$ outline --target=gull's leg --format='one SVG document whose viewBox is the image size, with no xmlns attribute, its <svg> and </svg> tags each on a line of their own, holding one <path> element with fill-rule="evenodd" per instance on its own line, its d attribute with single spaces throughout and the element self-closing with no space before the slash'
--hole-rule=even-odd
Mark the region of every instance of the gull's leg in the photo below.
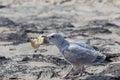
<svg viewBox="0 0 120 80">
<path fill-rule="evenodd" d="M 80 71 L 78 75 L 76 76 L 78 77 L 82 77 L 85 69 L 84 66 L 81 66 L 80 69 Z"/>
<path fill-rule="evenodd" d="M 63 77 L 63 78 L 67 78 L 72 70 L 73 70 L 73 66 L 68 73 L 64 76 Z"/>
</svg>

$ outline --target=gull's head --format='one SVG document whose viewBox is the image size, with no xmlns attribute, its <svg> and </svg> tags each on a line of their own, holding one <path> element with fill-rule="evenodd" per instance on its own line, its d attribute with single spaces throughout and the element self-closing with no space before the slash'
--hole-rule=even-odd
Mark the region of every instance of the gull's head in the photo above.
<svg viewBox="0 0 120 80">
<path fill-rule="evenodd" d="M 61 34 L 57 33 L 53 33 L 48 35 L 47 34 L 47 39 L 48 41 L 53 43 L 57 45 L 58 44 L 64 40 L 64 38 Z"/>
</svg>

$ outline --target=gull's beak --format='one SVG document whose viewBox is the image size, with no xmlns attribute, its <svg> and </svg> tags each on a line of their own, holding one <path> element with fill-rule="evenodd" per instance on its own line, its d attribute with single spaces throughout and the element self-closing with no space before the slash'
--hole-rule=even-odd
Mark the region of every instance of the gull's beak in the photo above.
<svg viewBox="0 0 120 80">
<path fill-rule="evenodd" d="M 35 49 L 39 47 L 40 47 L 40 45 L 48 44 L 49 42 L 47 38 L 47 36 L 39 36 L 38 38 L 34 39 L 30 39 L 29 41 L 32 47 Z"/>
<path fill-rule="evenodd" d="M 48 40 L 47 36 L 41 36 L 44 38 L 43 43 L 44 44 L 45 44 L 49 43 L 49 38 Z"/>
</svg>

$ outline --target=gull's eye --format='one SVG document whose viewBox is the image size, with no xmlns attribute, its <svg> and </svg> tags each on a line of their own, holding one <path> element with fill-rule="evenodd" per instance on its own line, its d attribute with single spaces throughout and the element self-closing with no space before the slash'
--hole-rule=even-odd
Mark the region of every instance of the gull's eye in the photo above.
<svg viewBox="0 0 120 80">
<path fill-rule="evenodd" d="M 56 36 L 51 36 L 51 38 L 54 38 Z"/>
</svg>

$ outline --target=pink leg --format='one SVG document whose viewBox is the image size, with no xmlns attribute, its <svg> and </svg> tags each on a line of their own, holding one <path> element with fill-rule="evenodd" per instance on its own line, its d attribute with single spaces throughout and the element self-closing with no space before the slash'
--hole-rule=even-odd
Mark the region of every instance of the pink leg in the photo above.
<svg viewBox="0 0 120 80">
<path fill-rule="evenodd" d="M 72 70 L 74 69 L 72 67 L 69 72 L 64 76 L 63 77 L 63 78 L 67 78 Z"/>
<path fill-rule="evenodd" d="M 82 77 L 84 72 L 84 66 L 80 67 L 80 73 L 76 76 L 78 77 Z"/>
</svg>

